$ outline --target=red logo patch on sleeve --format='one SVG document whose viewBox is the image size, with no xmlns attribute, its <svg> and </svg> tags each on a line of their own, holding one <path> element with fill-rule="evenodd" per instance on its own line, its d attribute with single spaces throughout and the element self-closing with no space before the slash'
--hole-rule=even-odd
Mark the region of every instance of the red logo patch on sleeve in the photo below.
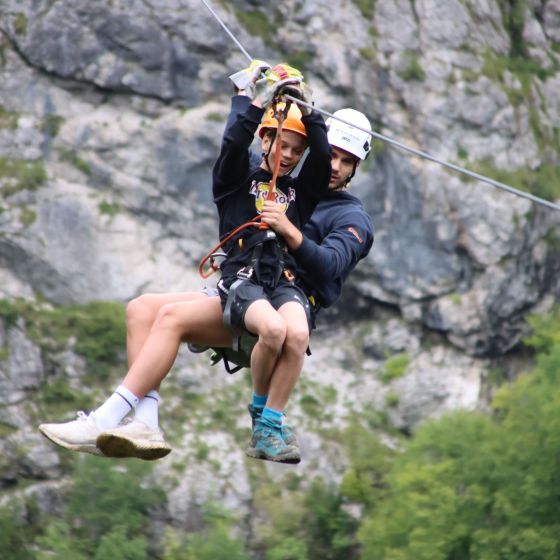
<svg viewBox="0 0 560 560">
<path fill-rule="evenodd" d="M 348 231 L 352 233 L 358 240 L 360 244 L 363 243 L 363 240 L 359 234 L 356 230 L 356 229 L 352 227 L 348 227 Z"/>
</svg>

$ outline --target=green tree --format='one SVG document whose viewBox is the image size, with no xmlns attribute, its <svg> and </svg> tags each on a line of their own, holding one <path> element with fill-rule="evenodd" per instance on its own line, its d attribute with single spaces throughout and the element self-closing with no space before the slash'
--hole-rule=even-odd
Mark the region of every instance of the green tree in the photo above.
<svg viewBox="0 0 560 560">
<path fill-rule="evenodd" d="M 250 560 L 243 543 L 240 539 L 232 537 L 231 533 L 235 520 L 230 514 L 215 504 L 207 503 L 203 515 L 204 528 L 196 533 L 189 533 L 181 535 L 172 529 L 167 529 L 165 537 L 165 551 L 163 560 Z"/>
<path fill-rule="evenodd" d="M 27 546 L 29 537 L 26 525 L 17 513 L 13 507 L 5 507 L 0 509 L 0 558 L 9 558 L 13 560 L 30 560 L 33 558 Z"/>
<path fill-rule="evenodd" d="M 343 508 L 343 499 L 338 489 L 326 483 L 321 478 L 316 478 L 312 483 L 310 488 L 305 497 L 305 503 L 307 510 L 304 521 L 304 532 L 308 553 L 304 560 L 349 560 L 356 557 L 356 544 L 355 534 L 357 527 L 357 522 Z"/>
<path fill-rule="evenodd" d="M 46 560 L 54 557 L 58 560 L 81 560 L 86 558 L 96 560 L 143 560 L 148 558 L 146 541 L 144 533 L 149 521 L 149 510 L 165 502 L 165 495 L 148 477 L 153 465 L 137 461 L 119 462 L 103 460 L 89 456 L 80 456 L 76 462 L 73 475 L 74 483 L 66 498 L 67 507 L 61 518 L 52 523 L 35 541 L 39 551 L 37 559 Z"/>
<path fill-rule="evenodd" d="M 396 460 L 393 471 L 387 477 L 389 488 L 382 502 L 364 522 L 358 534 L 363 546 L 363 560 L 557 560 L 560 556 L 560 521 L 558 515 L 560 507 L 560 374 L 560 345 L 550 343 L 547 354 L 540 354 L 534 374 L 522 376 L 512 384 L 501 388 L 493 402 L 494 416 L 460 412 L 423 426 Z"/>
<path fill-rule="evenodd" d="M 147 543 L 145 537 L 139 536 L 130 539 L 127 534 L 129 528 L 123 527 L 117 527 L 109 533 L 103 536 L 95 553 L 94 560 L 147 560 L 149 557 L 147 553 Z"/>
</svg>

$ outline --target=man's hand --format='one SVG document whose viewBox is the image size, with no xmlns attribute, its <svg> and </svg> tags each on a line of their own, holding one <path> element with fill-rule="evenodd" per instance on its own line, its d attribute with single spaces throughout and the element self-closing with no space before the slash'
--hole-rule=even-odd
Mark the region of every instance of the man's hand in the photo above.
<svg viewBox="0 0 560 560">
<path fill-rule="evenodd" d="M 261 216 L 262 221 L 268 224 L 271 228 L 285 239 L 289 249 L 293 250 L 299 247 L 303 240 L 303 235 L 299 230 L 289 219 L 285 213 L 283 206 L 274 201 L 264 200 Z"/>
</svg>

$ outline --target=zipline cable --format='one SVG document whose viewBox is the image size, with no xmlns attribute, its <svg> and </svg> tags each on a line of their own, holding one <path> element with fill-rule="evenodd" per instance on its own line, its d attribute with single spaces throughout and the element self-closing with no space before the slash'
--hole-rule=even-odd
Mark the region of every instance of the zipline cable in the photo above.
<svg viewBox="0 0 560 560">
<path fill-rule="evenodd" d="M 382 134 L 365 129 L 338 117 L 318 107 L 303 101 L 287 94 L 283 94 L 285 98 L 292 101 L 309 108 L 314 109 L 322 114 L 330 117 L 364 132 L 371 136 L 398 148 L 468 176 L 514 195 L 524 198 L 536 203 L 552 209 L 560 211 L 560 205 L 531 194 L 467 169 L 461 166 L 442 160 L 423 151 L 415 149 Z M 210 6 L 206 0 L 201 0 L 204 4 L 250 62 L 254 59 L 245 49 L 216 13 Z"/>
<path fill-rule="evenodd" d="M 214 17 L 230 37 L 236 44 L 243 54 L 247 57 L 250 62 L 254 59 L 250 55 L 244 48 L 241 44 L 217 14 L 208 3 L 206 0 L 201 0 Z"/>
<path fill-rule="evenodd" d="M 510 193 L 530 200 L 556 210 L 560 210 L 560 205 L 551 202 L 531 194 L 514 188 L 508 185 L 449 162 L 447 162 L 420 150 L 408 146 L 398 141 L 379 133 L 368 130 L 349 122 L 326 111 L 289 95 L 284 93 L 283 97 L 315 110 L 326 116 L 334 118 L 343 123 L 355 128 L 396 147 L 439 164 L 450 169 L 460 172 L 468 176 L 479 180 Z"/>
</svg>

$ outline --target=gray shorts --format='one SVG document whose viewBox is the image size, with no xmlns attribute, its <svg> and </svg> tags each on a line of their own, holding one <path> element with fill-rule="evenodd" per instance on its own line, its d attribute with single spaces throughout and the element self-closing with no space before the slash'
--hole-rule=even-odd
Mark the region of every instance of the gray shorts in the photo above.
<svg viewBox="0 0 560 560">
<path fill-rule="evenodd" d="M 245 314 L 249 306 L 255 301 L 264 299 L 270 303 L 274 309 L 278 309 L 286 303 L 296 301 L 302 305 L 305 311 L 310 333 L 312 329 L 312 323 L 311 310 L 309 302 L 303 291 L 293 283 L 282 278 L 279 283 L 273 291 L 269 293 L 261 286 L 255 283 L 250 279 L 245 279 L 235 282 L 227 289 L 222 281 L 218 282 L 218 289 L 224 313 L 229 315 L 229 321 L 232 327 L 247 330 L 244 321 Z"/>
<path fill-rule="evenodd" d="M 204 286 L 200 291 L 209 297 L 212 297 L 219 296 L 219 292 L 217 288 L 218 287 L 214 287 Z"/>
</svg>

